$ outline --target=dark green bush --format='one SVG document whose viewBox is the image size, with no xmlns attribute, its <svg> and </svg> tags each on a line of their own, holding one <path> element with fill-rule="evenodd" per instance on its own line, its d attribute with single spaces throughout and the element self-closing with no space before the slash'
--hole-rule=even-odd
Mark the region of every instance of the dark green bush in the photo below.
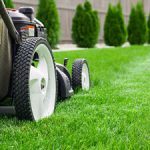
<svg viewBox="0 0 150 150">
<path fill-rule="evenodd" d="M 128 29 L 128 40 L 131 45 L 136 45 L 136 44 L 140 45 L 144 44 L 147 40 L 147 26 L 146 19 L 144 11 L 143 5 L 140 1 L 136 6 L 132 7 L 130 16 L 129 20 Z"/>
<path fill-rule="evenodd" d="M 148 30 L 148 42 L 150 45 L 150 13 L 149 15 L 147 24 Z"/>
<path fill-rule="evenodd" d="M 56 48 L 56 44 L 57 45 L 59 41 L 60 29 L 60 24 L 59 19 L 58 12 L 55 2 L 55 0 L 40 0 L 39 3 L 37 15 L 37 17 L 45 26 L 47 28 L 48 40 L 52 48 Z"/>
<path fill-rule="evenodd" d="M 14 5 L 12 0 L 4 0 L 4 1 L 6 8 L 14 8 Z"/>
<path fill-rule="evenodd" d="M 110 4 L 108 9 L 105 21 L 104 28 L 104 40 L 106 45 L 113 46 L 120 46 L 124 43 L 125 43 L 127 35 L 126 29 L 125 25 L 122 11 L 122 8 L 119 2 L 117 5 L 118 6 L 113 6 Z"/>
<path fill-rule="evenodd" d="M 85 1 L 84 5 L 79 4 L 76 9 L 76 11 L 75 15 L 73 19 L 72 32 L 72 38 L 74 42 L 75 43 L 80 47 L 86 47 L 90 48 L 95 46 L 95 45 L 98 41 L 100 29 L 100 22 L 99 20 L 98 13 L 92 9 L 92 7 L 89 1 Z"/>
</svg>

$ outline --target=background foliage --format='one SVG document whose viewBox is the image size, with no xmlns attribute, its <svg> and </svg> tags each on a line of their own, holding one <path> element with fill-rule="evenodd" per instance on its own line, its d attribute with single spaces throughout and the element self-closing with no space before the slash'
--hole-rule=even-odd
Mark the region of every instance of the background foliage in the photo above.
<svg viewBox="0 0 150 150">
<path fill-rule="evenodd" d="M 150 13 L 149 15 L 147 24 L 148 30 L 148 42 L 150 45 Z"/>
<path fill-rule="evenodd" d="M 56 44 L 57 45 L 59 41 L 60 31 L 60 24 L 59 19 L 58 12 L 55 2 L 55 0 L 40 0 L 39 3 L 37 15 L 37 17 L 45 26 L 47 28 L 48 40 L 52 48 L 56 48 Z"/>
<path fill-rule="evenodd" d="M 75 43 L 80 47 L 86 47 L 91 48 L 89 47 L 94 47 L 95 45 L 98 41 L 100 29 L 100 23 L 98 15 L 98 13 L 92 9 L 92 7 L 89 1 L 85 1 L 84 5 L 79 4 L 76 9 L 76 13 L 73 19 L 72 32 L 72 38 L 74 42 Z"/>
<path fill-rule="evenodd" d="M 122 8 L 120 3 L 119 3 L 115 6 L 113 6 L 110 4 L 108 9 L 105 21 L 104 30 L 104 40 L 106 45 L 113 46 L 121 46 L 126 40 L 127 34 L 125 25 L 124 20 L 123 14 L 122 12 Z"/>
<path fill-rule="evenodd" d="M 14 8 L 14 4 L 12 0 L 4 0 L 4 1 L 6 8 Z"/>
<path fill-rule="evenodd" d="M 144 44 L 147 40 L 147 24 L 145 15 L 143 6 L 142 2 L 138 2 L 136 6 L 132 7 L 131 12 L 129 19 L 128 30 L 128 40 L 131 45 L 136 45 L 136 44 L 140 45 Z"/>
</svg>

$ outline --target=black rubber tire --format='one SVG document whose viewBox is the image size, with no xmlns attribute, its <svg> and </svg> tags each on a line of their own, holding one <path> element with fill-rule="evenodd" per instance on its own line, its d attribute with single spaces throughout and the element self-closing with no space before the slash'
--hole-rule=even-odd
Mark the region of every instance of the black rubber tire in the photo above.
<svg viewBox="0 0 150 150">
<path fill-rule="evenodd" d="M 86 64 L 88 68 L 88 73 L 89 71 L 89 67 L 87 61 L 84 59 L 76 59 L 73 64 L 72 67 L 72 86 L 74 91 L 75 89 L 75 91 L 79 89 L 82 89 L 82 72 L 83 64 Z M 90 79 L 90 73 L 89 75 L 89 81 Z M 90 83 L 89 84 L 90 86 Z"/>
<path fill-rule="evenodd" d="M 35 49 L 40 44 L 44 44 L 49 48 L 51 55 L 53 59 L 54 60 L 51 49 L 48 43 L 45 39 L 36 37 L 38 38 L 33 37 L 35 38 L 29 38 L 24 41 L 19 47 L 16 54 L 13 66 L 13 82 L 12 86 L 13 96 L 13 102 L 15 107 L 16 113 L 17 118 L 20 120 L 26 120 L 35 121 L 32 111 L 31 106 L 30 99 L 29 80 L 30 72 L 30 68 L 32 61 Z M 56 73 L 56 66 L 55 68 L 55 75 Z M 54 65 L 55 67 L 55 62 Z M 57 82 L 56 85 L 57 87 Z M 56 92 L 57 94 L 57 91 Z"/>
</svg>

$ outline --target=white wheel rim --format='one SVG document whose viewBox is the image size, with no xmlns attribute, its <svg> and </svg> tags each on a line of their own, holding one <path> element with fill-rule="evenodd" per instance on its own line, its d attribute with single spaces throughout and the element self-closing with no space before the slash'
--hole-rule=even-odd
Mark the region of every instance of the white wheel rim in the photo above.
<svg viewBox="0 0 150 150">
<path fill-rule="evenodd" d="M 30 71 L 30 77 L 29 81 L 30 91 L 30 97 L 31 107 L 34 119 L 37 120 L 50 116 L 53 113 L 55 105 L 56 95 L 56 77 L 54 64 L 53 59 L 51 55 L 47 46 L 43 44 L 39 44 L 35 50 L 35 53 L 37 53 L 39 58 L 39 61 L 37 66 L 31 66 Z"/>
<path fill-rule="evenodd" d="M 90 87 L 89 73 L 89 71 L 88 67 L 86 63 L 84 63 L 82 69 L 82 90 L 84 90 L 88 91 Z"/>
</svg>

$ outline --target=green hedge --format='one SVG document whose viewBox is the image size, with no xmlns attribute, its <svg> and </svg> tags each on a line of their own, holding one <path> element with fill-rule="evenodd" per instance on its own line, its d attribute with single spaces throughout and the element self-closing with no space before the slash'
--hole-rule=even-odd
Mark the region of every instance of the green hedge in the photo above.
<svg viewBox="0 0 150 150">
<path fill-rule="evenodd" d="M 14 8 L 14 4 L 12 0 L 4 0 L 4 1 L 6 8 Z"/>
<path fill-rule="evenodd" d="M 148 30 L 148 42 L 150 45 L 150 13 L 149 15 L 147 24 Z"/>
<path fill-rule="evenodd" d="M 136 6 L 132 7 L 129 20 L 128 29 L 128 40 L 131 45 L 140 45 L 144 44 L 147 40 L 147 24 L 145 15 L 143 5 L 141 2 L 138 2 Z"/>
<path fill-rule="evenodd" d="M 121 46 L 124 42 L 125 44 L 125 42 L 127 38 L 127 34 L 125 25 L 123 16 L 121 4 L 119 2 L 116 6 L 112 6 L 111 4 L 109 5 L 105 21 L 104 28 L 104 40 L 106 45 L 113 46 Z"/>
<path fill-rule="evenodd" d="M 73 19 L 72 32 L 72 38 L 75 44 L 80 47 L 85 47 L 90 48 L 95 46 L 95 45 L 98 41 L 100 29 L 100 23 L 98 15 L 98 13 L 92 9 L 91 3 L 89 1 L 85 1 L 84 5 L 79 4 L 76 9 L 76 11 L 75 15 Z"/>
<path fill-rule="evenodd" d="M 57 45 L 59 41 L 60 31 L 60 24 L 59 19 L 58 12 L 55 2 L 55 0 L 40 0 L 39 3 L 37 15 L 37 17 L 45 26 L 47 28 L 48 40 L 52 48 L 56 48 L 56 44 Z"/>
</svg>

